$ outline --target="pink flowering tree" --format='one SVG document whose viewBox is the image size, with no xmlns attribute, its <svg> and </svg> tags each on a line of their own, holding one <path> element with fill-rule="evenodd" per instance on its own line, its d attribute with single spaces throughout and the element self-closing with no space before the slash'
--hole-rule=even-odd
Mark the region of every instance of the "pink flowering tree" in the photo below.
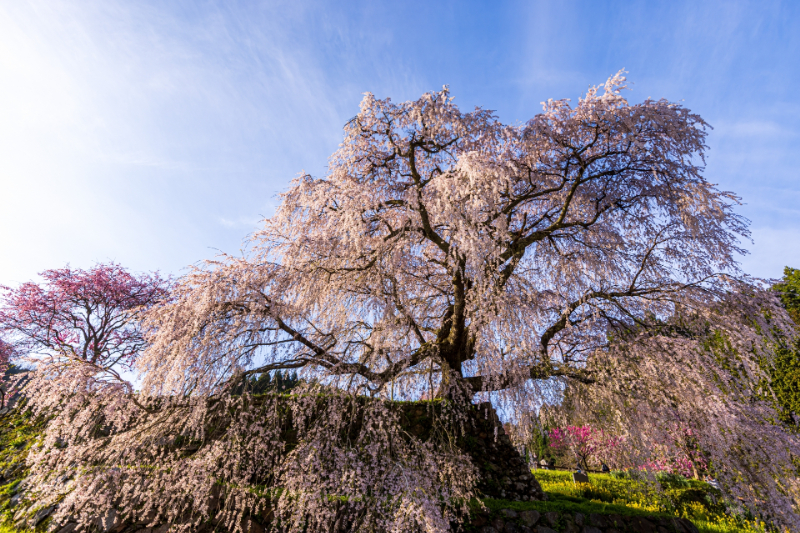
<svg viewBox="0 0 800 533">
<path fill-rule="evenodd" d="M 571 425 L 563 427 L 556 427 L 550 430 L 548 434 L 550 448 L 561 451 L 567 451 L 575 457 L 579 465 L 588 470 L 590 461 L 594 460 L 599 461 L 610 455 L 621 442 L 621 438 L 607 435 L 603 430 L 588 425 L 578 426 Z"/>
<path fill-rule="evenodd" d="M 698 479 L 708 472 L 709 464 L 707 456 L 700 447 L 696 432 L 687 424 L 679 422 L 668 423 L 660 432 L 654 428 L 650 437 L 652 443 L 649 457 L 642 464 L 633 465 L 641 470 L 655 472 L 665 472 Z"/>
<path fill-rule="evenodd" d="M 26 353 L 25 359 L 36 368 L 37 377 L 29 387 L 34 395 L 34 405 L 64 401 L 64 393 L 96 391 L 105 387 L 129 394 L 134 391 L 125 371 L 130 372 L 145 343 L 139 320 L 143 311 L 164 300 L 168 293 L 168 283 L 156 274 L 136 276 L 115 263 L 97 265 L 87 270 L 66 267 L 41 272 L 42 283 L 26 282 L 15 288 L 3 287 L 0 299 L 0 330 Z"/>
<path fill-rule="evenodd" d="M 294 531 L 327 531 L 347 515 L 364 530 L 444 531 L 457 516 L 451 504 L 473 496 L 474 473 L 454 449 L 398 438 L 395 414 L 376 399 L 436 397 L 454 421 L 479 392 L 511 406 L 513 413 L 535 413 L 543 399 L 567 395 L 626 421 L 634 404 L 642 413 L 625 434 L 647 435 L 667 407 L 701 418 L 712 403 L 732 439 L 754 429 L 767 412 L 752 402 L 735 403 L 702 392 L 710 384 L 742 395 L 764 379 L 752 361 L 771 358 L 770 337 L 790 327 L 774 296 L 752 298 L 736 262 L 748 223 L 734 212 L 738 197 L 718 189 L 703 177 L 707 124 L 681 104 L 656 99 L 630 104 L 623 95 L 625 79 L 620 72 L 573 104 L 566 100 L 547 100 L 542 112 L 523 124 L 505 125 L 490 110 L 459 110 L 446 88 L 400 104 L 366 94 L 357 115 L 344 128 L 344 138 L 324 177 L 304 175 L 293 181 L 242 257 L 222 256 L 177 281 L 169 303 L 150 308 L 144 318 L 147 347 L 134 361 L 142 388 L 134 399 L 150 409 L 111 399 L 98 441 L 64 429 L 69 445 L 64 453 L 40 453 L 39 482 L 80 471 L 68 496 L 53 484 L 51 499 L 66 498 L 56 517 L 72 512 L 85 525 L 115 506 L 123 515 L 212 518 L 232 527 L 246 519 L 245 509 L 269 509 Z M 301 441 L 283 450 L 279 401 L 232 394 L 250 376 L 289 369 L 336 401 L 322 406 L 311 393 L 286 399 Z M 771 494 L 775 520 L 793 520 L 785 511 L 795 493 L 778 491 L 774 475 L 791 462 L 785 454 L 757 453 L 774 467 L 752 475 Z M 727 332 L 743 366 L 727 366 L 703 351 L 703 340 L 716 328 Z M 713 461 L 734 471 L 751 463 L 718 447 Z M 85 351 L 51 350 L 58 359 L 90 361 L 95 345 Z M 356 418 L 365 420 L 358 438 L 339 438 Z M 227 419 L 229 440 L 208 430 Z M 705 424 L 701 440 L 717 438 L 714 424 Z M 208 503 L 221 501 L 215 487 L 225 487 L 223 510 Z M 737 388 L 729 387 L 730 368 L 737 370 Z M 780 436 L 781 447 L 792 450 L 790 437 Z M 440 430 L 441 418 L 430 417 L 431 429 Z M 128 361 L 122 351 L 105 360 Z M 738 413 L 752 421 L 737 428 Z"/>
</svg>

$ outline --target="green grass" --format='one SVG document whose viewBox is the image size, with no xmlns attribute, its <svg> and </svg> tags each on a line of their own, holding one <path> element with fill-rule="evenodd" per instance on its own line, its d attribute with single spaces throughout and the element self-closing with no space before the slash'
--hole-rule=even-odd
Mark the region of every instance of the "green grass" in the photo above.
<svg viewBox="0 0 800 533">
<path fill-rule="evenodd" d="M 622 505 L 589 501 L 575 501 L 552 498 L 547 501 L 534 501 L 528 502 L 486 499 L 481 501 L 490 512 L 495 512 L 504 509 L 511 509 L 516 511 L 533 510 L 543 513 L 552 511 L 572 513 L 579 512 L 586 515 L 594 513 L 603 514 L 617 514 L 627 516 L 673 516 L 668 513 L 661 513 L 640 509 L 633 508 Z"/>
<path fill-rule="evenodd" d="M 641 514 L 682 517 L 691 520 L 702 533 L 763 533 L 764 529 L 751 521 L 729 514 L 721 493 L 702 481 L 686 479 L 677 476 L 662 480 L 662 485 L 660 489 L 649 483 L 632 479 L 620 479 L 608 474 L 589 474 L 590 483 L 573 483 L 570 472 L 535 470 L 535 475 L 549 498 L 549 502 L 491 502 L 490 509 L 515 508 L 519 503 L 540 512 L 552 510 L 589 513 L 632 515 Z"/>
<path fill-rule="evenodd" d="M 41 434 L 41 424 L 34 423 L 29 416 L 21 414 L 19 410 L 15 410 L 10 414 L 0 417 L 0 472 L 13 471 L 0 487 L 0 533 L 18 533 L 22 531 L 13 527 L 13 516 L 17 509 L 10 507 L 10 500 L 18 491 L 18 486 L 27 473 L 25 462 L 26 457 L 30 448 Z"/>
</svg>

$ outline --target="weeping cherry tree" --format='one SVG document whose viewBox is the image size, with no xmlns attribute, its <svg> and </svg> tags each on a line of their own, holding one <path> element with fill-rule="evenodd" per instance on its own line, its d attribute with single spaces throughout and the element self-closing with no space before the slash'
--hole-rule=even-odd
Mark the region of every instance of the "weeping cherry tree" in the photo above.
<svg viewBox="0 0 800 533">
<path fill-rule="evenodd" d="M 517 415 L 536 408 L 543 397 L 576 386 L 603 389 L 605 375 L 593 361 L 606 356 L 635 367 L 649 341 L 618 350 L 617 340 L 664 335 L 666 321 L 680 313 L 707 313 L 740 292 L 744 277 L 735 260 L 740 238 L 748 236 L 747 222 L 733 211 L 739 198 L 716 188 L 703 177 L 707 123 L 679 103 L 649 99 L 634 105 L 624 99 L 625 79 L 620 72 L 573 104 L 566 100 L 547 100 L 542 113 L 520 125 L 505 125 L 489 110 L 460 111 L 446 88 L 402 104 L 365 95 L 358 114 L 345 125 L 342 145 L 332 156 L 326 176 L 301 175 L 291 183 L 275 213 L 251 239 L 245 256 L 217 258 L 178 280 L 168 303 L 150 309 L 143 324 L 149 343 L 136 362 L 141 386 L 123 421 L 110 429 L 101 447 L 75 430 L 61 459 L 48 458 L 51 469 L 77 460 L 129 465 L 125 469 L 89 470 L 73 483 L 107 493 L 106 500 L 89 499 L 87 491 L 70 491 L 69 506 L 99 514 L 112 503 L 131 519 L 160 516 L 192 528 L 209 518 L 245 529 L 250 516 L 271 516 L 274 527 L 290 531 L 328 531 L 347 523 L 352 530 L 443 531 L 459 516 L 456 506 L 474 495 L 475 473 L 463 453 L 403 436 L 388 399 L 438 398 L 456 414 L 481 394 L 508 401 Z M 785 315 L 765 296 L 736 330 L 739 350 L 767 358 L 771 332 L 785 333 Z M 309 389 L 292 400 L 235 393 L 253 376 L 277 371 L 296 371 Z M 705 356 L 680 369 L 689 376 L 712 374 L 716 359 Z M 287 404 L 299 436 L 290 446 L 283 436 Z M 648 376 L 666 377 L 654 357 L 638 385 L 646 388 Z M 225 411 L 243 413 L 226 421 L 227 441 L 213 430 Z M 701 346 L 702 337 L 687 335 L 689 352 Z M 181 443 L 194 442 L 191 454 Z"/>
</svg>

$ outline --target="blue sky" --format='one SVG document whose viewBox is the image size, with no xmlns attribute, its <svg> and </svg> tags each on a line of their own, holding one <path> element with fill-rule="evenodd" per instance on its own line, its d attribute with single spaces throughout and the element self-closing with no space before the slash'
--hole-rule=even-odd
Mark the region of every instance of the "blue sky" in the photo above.
<svg viewBox="0 0 800 533">
<path fill-rule="evenodd" d="M 599 2 L 401 2 L 269 2 L 0 0 L 0 284 L 16 284 L 47 268 L 114 260 L 137 271 L 155 270 L 179 275 L 184 267 L 221 251 L 236 253 L 261 216 L 273 211 L 277 195 L 300 170 L 323 175 L 328 157 L 337 147 L 345 121 L 355 115 L 363 92 L 405 101 L 448 84 L 459 106 L 493 108 L 505 123 L 520 123 L 538 113 L 547 98 L 576 98 L 623 67 L 634 85 L 627 98 L 637 102 L 649 97 L 679 100 L 713 125 L 706 178 L 743 197 L 740 213 L 751 219 L 754 243 L 742 261 L 745 271 L 763 277 L 780 277 L 784 265 L 800 266 L 800 174 L 795 160 L 800 153 L 800 2 Z"/>
</svg>

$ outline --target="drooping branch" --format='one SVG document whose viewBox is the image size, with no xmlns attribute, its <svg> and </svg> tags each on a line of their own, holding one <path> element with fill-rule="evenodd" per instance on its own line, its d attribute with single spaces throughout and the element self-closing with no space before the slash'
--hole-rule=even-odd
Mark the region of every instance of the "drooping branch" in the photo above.
<svg viewBox="0 0 800 533">
<path fill-rule="evenodd" d="M 450 371 L 461 373 L 467 360 L 490 377 L 527 364 L 523 354 L 539 346 L 537 360 L 579 369 L 585 355 L 607 343 L 609 331 L 629 323 L 643 325 L 677 305 L 692 306 L 721 293 L 722 280 L 712 277 L 720 270 L 735 269 L 735 235 L 747 229 L 731 211 L 732 194 L 718 192 L 702 178 L 697 161 L 704 151 L 705 122 L 680 106 L 659 100 L 630 105 L 620 94 L 625 80 L 617 75 L 602 88 L 593 88 L 574 109 L 565 101 L 549 101 L 543 112 L 522 126 L 505 126 L 489 111 L 460 112 L 444 90 L 401 105 L 367 95 L 358 115 L 346 125 L 344 142 L 331 159 L 330 174 L 318 180 L 304 174 L 283 196 L 281 206 L 253 241 L 253 258 L 218 267 L 227 273 L 197 278 L 205 299 L 187 293 L 186 314 L 208 302 L 247 302 L 249 293 L 259 296 L 227 318 L 228 330 L 214 326 L 187 344 L 220 363 L 202 368 L 215 372 L 259 367 L 254 358 L 265 356 L 267 365 L 302 360 L 321 377 L 355 375 L 378 386 L 411 371 L 425 360 L 437 359 L 437 381 Z M 508 346 L 503 357 L 495 356 L 493 345 Z M 228 284 L 237 279 L 223 291 L 212 284 Z M 260 331 L 264 322 L 274 329 Z"/>
<path fill-rule="evenodd" d="M 567 378 L 583 384 L 590 385 L 596 381 L 590 372 L 582 369 L 576 369 L 568 366 L 549 364 L 532 365 L 515 374 L 508 373 L 500 375 L 486 376 L 472 376 L 462 378 L 463 382 L 469 384 L 473 391 L 497 391 L 519 386 L 523 382 L 529 379 L 536 380 L 544 380 L 556 377 Z"/>
</svg>

